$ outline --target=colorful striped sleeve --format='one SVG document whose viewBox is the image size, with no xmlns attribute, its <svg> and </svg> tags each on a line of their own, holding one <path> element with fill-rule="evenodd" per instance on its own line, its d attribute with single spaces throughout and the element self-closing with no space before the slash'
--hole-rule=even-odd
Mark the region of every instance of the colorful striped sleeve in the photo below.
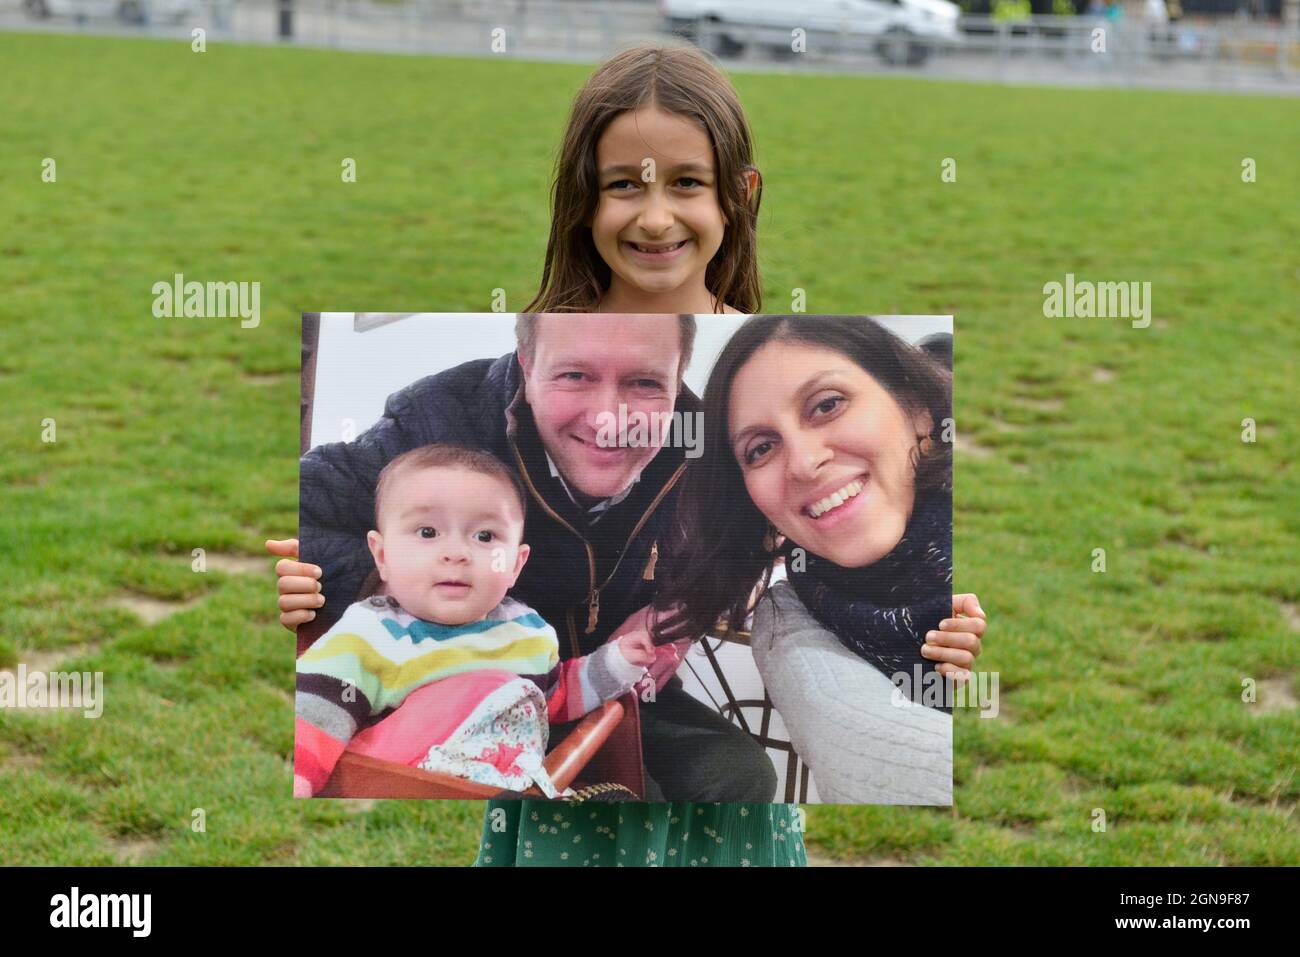
<svg viewBox="0 0 1300 957">
<path fill-rule="evenodd" d="M 645 673 L 646 669 L 627 661 L 623 656 L 616 641 L 606 644 L 590 655 L 561 662 L 548 676 L 549 685 L 542 688 L 547 696 L 549 721 L 555 725 L 576 720 L 599 706 L 603 702 L 614 699 L 629 691 Z"/>
<path fill-rule="evenodd" d="M 314 642 L 298 660 L 295 702 L 296 711 L 294 761 L 295 775 L 306 779 L 314 796 L 323 788 L 339 758 L 353 737 L 375 711 L 373 702 L 380 696 L 380 679 L 365 665 L 370 656 L 355 653 L 355 643 L 347 643 L 351 653 L 323 655 L 322 649 L 339 648 L 339 637 L 361 639 L 359 634 L 372 628 L 376 617 L 358 604 L 350 607 L 334 626 Z"/>
</svg>

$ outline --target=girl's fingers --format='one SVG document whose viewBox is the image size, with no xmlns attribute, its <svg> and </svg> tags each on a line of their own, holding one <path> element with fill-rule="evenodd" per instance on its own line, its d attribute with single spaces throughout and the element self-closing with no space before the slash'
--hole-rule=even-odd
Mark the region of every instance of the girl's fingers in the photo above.
<svg viewBox="0 0 1300 957">
<path fill-rule="evenodd" d="M 942 620 L 939 626 L 940 630 L 947 632 L 965 632 L 979 636 L 983 635 L 987 627 L 986 622 L 983 618 L 973 617 L 951 618 Z"/>
<path fill-rule="evenodd" d="M 314 619 L 315 615 L 315 611 L 303 610 L 281 613 L 280 620 L 283 626 L 293 631 L 298 625 Z"/>
<path fill-rule="evenodd" d="M 296 538 L 286 540 L 266 540 L 265 546 L 270 553 L 279 556 L 297 559 L 299 551 L 299 542 Z"/>
<path fill-rule="evenodd" d="M 986 618 L 986 616 L 979 603 L 977 596 L 972 593 L 953 594 L 953 609 L 954 615 L 962 614 L 972 617 Z"/>
<path fill-rule="evenodd" d="M 320 566 L 283 559 L 276 563 L 275 569 L 278 576 L 294 576 L 319 579 L 323 573 Z"/>
<path fill-rule="evenodd" d="M 963 649 L 970 652 L 975 656 L 979 656 L 981 649 L 981 641 L 978 636 L 970 633 L 930 631 L 926 637 L 926 643 L 944 647 Z"/>
<path fill-rule="evenodd" d="M 314 578 L 286 576 L 278 579 L 278 590 L 280 594 L 311 593 L 321 593 L 320 582 Z"/>
<path fill-rule="evenodd" d="M 317 593 L 309 594 L 282 594 L 278 600 L 278 606 L 281 612 L 288 612 L 306 609 L 310 610 L 322 607 L 325 602 L 324 596 Z"/>
<path fill-rule="evenodd" d="M 942 663 L 936 667 L 936 671 L 943 675 L 952 679 L 959 684 L 971 679 L 971 672 L 968 670 L 949 663 Z"/>
<path fill-rule="evenodd" d="M 939 662 L 949 662 L 963 668 L 968 668 L 974 663 L 974 655 L 969 651 L 958 648 L 951 648 L 930 644 L 924 644 L 921 649 L 922 656 Z"/>
</svg>

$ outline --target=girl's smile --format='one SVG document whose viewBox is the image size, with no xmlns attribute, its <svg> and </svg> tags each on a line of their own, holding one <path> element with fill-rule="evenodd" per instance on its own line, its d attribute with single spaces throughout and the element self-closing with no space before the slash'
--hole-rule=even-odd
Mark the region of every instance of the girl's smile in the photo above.
<svg viewBox="0 0 1300 957">
<path fill-rule="evenodd" d="M 654 243 L 643 243 L 628 241 L 624 241 L 623 245 L 627 247 L 635 257 L 649 264 L 658 264 L 668 262 L 676 258 L 692 240 L 684 239 L 677 242 L 668 244 Z"/>
</svg>

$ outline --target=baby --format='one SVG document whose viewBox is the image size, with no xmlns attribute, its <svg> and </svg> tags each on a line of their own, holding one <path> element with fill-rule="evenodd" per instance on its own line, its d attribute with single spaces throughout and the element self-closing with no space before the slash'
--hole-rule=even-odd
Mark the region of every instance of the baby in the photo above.
<svg viewBox="0 0 1300 957">
<path fill-rule="evenodd" d="M 303 798 L 319 793 L 354 736 L 375 755 L 376 736 L 400 737 L 405 763 L 516 791 L 535 784 L 550 797 L 559 795 L 542 766 L 549 724 L 570 722 L 633 688 L 656 657 L 646 632 L 625 635 L 587 656 L 560 662 L 556 631 L 528 606 L 505 597 L 527 561 L 530 546 L 522 543 L 526 498 L 518 477 L 490 453 L 454 445 L 434 443 L 397 456 L 380 474 L 376 490 L 376 527 L 366 537 L 386 593 L 357 602 L 298 659 L 297 673 L 294 795 Z"/>
</svg>

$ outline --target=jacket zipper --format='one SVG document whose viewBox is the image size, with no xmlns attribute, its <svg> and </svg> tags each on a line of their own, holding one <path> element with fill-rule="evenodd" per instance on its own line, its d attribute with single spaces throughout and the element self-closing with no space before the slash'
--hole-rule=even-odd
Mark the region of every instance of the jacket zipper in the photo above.
<svg viewBox="0 0 1300 957">
<path fill-rule="evenodd" d="M 643 574 L 642 579 L 648 581 L 654 580 L 655 570 L 657 563 L 658 557 L 657 538 L 652 544 L 652 548 L 649 560 Z"/>
<path fill-rule="evenodd" d="M 606 580 L 597 589 L 594 552 L 589 542 L 576 529 L 549 506 L 534 486 L 515 442 L 511 439 L 511 444 L 520 472 L 530 491 L 548 514 L 582 541 L 587 554 L 589 571 L 588 619 L 584 634 L 593 634 L 599 615 L 599 592 L 612 581 L 629 547 L 667 493 L 673 488 L 690 463 L 681 464 L 652 501 L 631 532 Z M 653 578 L 653 561 L 657 561 L 657 540 L 652 546 L 652 564 L 647 568 Z M 575 638 L 573 642 L 575 657 L 578 652 Z M 571 640 L 574 625 L 570 616 Z"/>
<path fill-rule="evenodd" d="M 648 520 L 663 498 L 674 486 L 690 463 L 684 463 L 676 470 L 650 504 L 641 518 L 633 529 L 613 568 L 604 583 L 599 587 L 603 588 L 611 582 L 626 553 L 628 547 Z M 652 560 L 657 562 L 657 540 L 652 546 Z M 648 570 L 652 572 L 653 564 L 648 566 Z"/>
<path fill-rule="evenodd" d="M 511 439 L 511 444 L 520 472 L 531 493 L 549 515 L 582 541 L 587 555 L 589 570 L 589 618 L 586 633 L 590 634 L 594 629 L 595 617 L 598 612 L 595 581 L 596 576 L 594 552 L 589 542 L 569 523 L 554 511 L 535 488 L 516 444 Z M 575 656 L 577 655 L 576 638 L 573 643 Z M 572 630 L 572 618 L 570 624 Z"/>
</svg>

